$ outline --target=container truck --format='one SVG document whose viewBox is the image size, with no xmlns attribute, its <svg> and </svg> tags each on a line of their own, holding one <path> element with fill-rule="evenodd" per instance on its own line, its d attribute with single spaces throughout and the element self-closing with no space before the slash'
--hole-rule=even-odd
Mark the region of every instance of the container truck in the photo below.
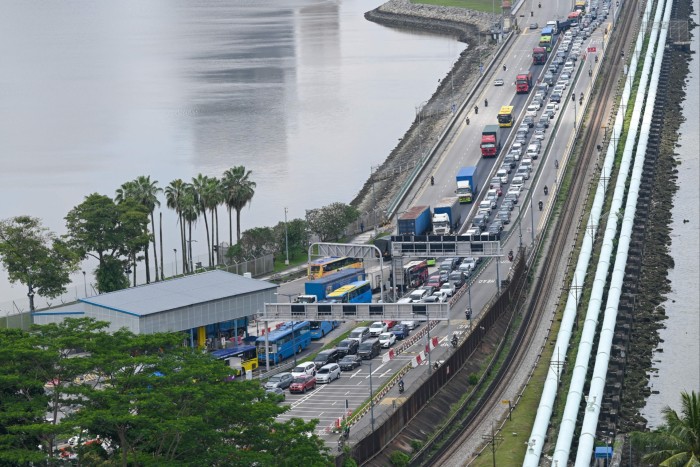
<svg viewBox="0 0 700 467">
<path fill-rule="evenodd" d="M 432 222 L 434 235 L 449 235 L 453 230 L 453 226 L 456 227 L 458 215 L 459 201 L 458 197 L 448 197 L 442 199 L 434 206 Z"/>
<path fill-rule="evenodd" d="M 547 52 L 545 48 L 543 47 L 534 47 L 533 50 L 532 56 L 534 65 L 542 65 L 546 63 L 547 59 Z"/>
<path fill-rule="evenodd" d="M 456 177 L 457 188 L 456 192 L 460 203 L 471 203 L 478 193 L 477 166 L 468 166 L 460 169 Z"/>
<path fill-rule="evenodd" d="M 521 94 L 523 93 L 528 94 L 532 86 L 532 72 L 528 71 L 527 73 L 521 73 L 516 76 L 516 93 Z"/>
<path fill-rule="evenodd" d="M 500 136 L 499 134 L 500 130 L 499 125 L 486 125 L 482 131 L 481 145 L 480 143 L 482 157 L 497 157 L 500 149 Z"/>
<path fill-rule="evenodd" d="M 551 28 L 554 35 L 559 33 L 559 22 L 555 20 L 551 20 L 546 23 L 546 26 Z"/>
<path fill-rule="evenodd" d="M 431 225 L 431 214 L 429 206 L 414 206 L 401 215 L 398 220 L 398 235 L 422 235 L 429 232 Z"/>
</svg>

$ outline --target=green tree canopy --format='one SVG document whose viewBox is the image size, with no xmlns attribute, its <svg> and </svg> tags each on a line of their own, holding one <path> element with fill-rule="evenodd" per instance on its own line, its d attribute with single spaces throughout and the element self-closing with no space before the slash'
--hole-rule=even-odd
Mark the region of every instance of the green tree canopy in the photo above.
<svg viewBox="0 0 700 467">
<path fill-rule="evenodd" d="M 42 225 L 39 219 L 27 216 L 20 216 L 0 221 L 0 260 L 11 282 L 18 282 L 27 286 L 30 299 L 30 309 L 34 310 L 33 299 L 34 292 L 49 298 L 58 296 L 65 292 L 65 288 L 70 282 L 70 273 L 75 271 L 78 266 L 79 256 L 51 232 Z"/>
<path fill-rule="evenodd" d="M 644 452 L 642 461 L 665 467 L 700 467 L 700 399 L 695 391 L 689 393 L 685 392 L 681 393 L 682 407 L 680 414 L 668 406 L 663 409 L 664 424 L 656 430 L 649 432 L 636 432 L 631 435 L 632 442 L 638 451 Z"/>
<path fill-rule="evenodd" d="M 135 335 L 125 329 L 111 334 L 104 331 L 106 324 L 87 319 L 67 319 L 60 324 L 34 327 L 30 333 L 14 330 L 0 330 L 0 387 L 3 397 L 0 403 L 0 463 L 40 462 L 54 451 L 50 448 L 57 441 L 81 433 L 83 438 L 109 441 L 110 450 L 80 445 L 75 448 L 82 460 L 100 455 L 109 465 L 203 465 L 262 466 L 331 465 L 331 458 L 322 441 L 313 432 L 318 421 L 306 422 L 296 419 L 282 423 L 275 418 L 288 409 L 266 393 L 258 381 L 229 381 L 229 368 L 205 353 L 181 345 L 182 336 L 178 334 Z M 65 415 L 60 421 L 44 422 L 46 411 Z M 46 448 L 43 454 L 35 447 L 40 444 Z"/>
<path fill-rule="evenodd" d="M 83 203 L 73 208 L 66 216 L 67 236 L 70 245 L 76 249 L 82 258 L 91 256 L 99 260 L 96 272 L 98 290 L 103 293 L 124 288 L 124 268 L 131 262 L 138 260 L 138 254 L 146 249 L 151 238 L 148 230 L 149 212 L 142 204 L 128 197 L 118 204 L 107 196 L 95 193 L 86 197 Z"/>
<path fill-rule="evenodd" d="M 343 203 L 337 202 L 321 208 L 312 210 L 307 210 L 306 217 L 310 231 L 318 235 L 321 241 L 327 241 L 336 240 L 342 237 L 345 229 L 348 225 L 359 217 L 359 211 L 354 207 Z"/>
</svg>

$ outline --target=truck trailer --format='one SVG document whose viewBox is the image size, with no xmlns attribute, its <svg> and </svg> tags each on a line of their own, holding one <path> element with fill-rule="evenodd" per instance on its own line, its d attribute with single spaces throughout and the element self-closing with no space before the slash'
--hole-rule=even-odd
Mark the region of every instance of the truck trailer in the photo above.
<svg viewBox="0 0 700 467">
<path fill-rule="evenodd" d="M 534 65 L 544 65 L 547 60 L 547 50 L 543 47 L 534 47 L 532 55 Z"/>
<path fill-rule="evenodd" d="M 458 217 L 459 199 L 456 197 L 447 197 L 439 201 L 433 208 L 433 216 L 432 220 L 433 226 L 433 235 L 448 235 L 452 233 L 453 229 L 456 229 L 458 221 Z"/>
<path fill-rule="evenodd" d="M 500 129 L 499 125 L 486 125 L 482 131 L 482 136 L 480 145 L 482 157 L 497 157 L 500 150 L 501 143 L 500 138 Z"/>
<path fill-rule="evenodd" d="M 470 166 L 466 167 L 462 167 L 458 172 L 456 178 L 457 188 L 456 193 L 461 204 L 467 203 L 471 203 L 478 193 L 477 178 L 477 166 Z"/>
<path fill-rule="evenodd" d="M 401 215 L 398 220 L 398 235 L 422 235 L 429 232 L 431 225 L 431 212 L 429 206 L 414 206 Z"/>
</svg>

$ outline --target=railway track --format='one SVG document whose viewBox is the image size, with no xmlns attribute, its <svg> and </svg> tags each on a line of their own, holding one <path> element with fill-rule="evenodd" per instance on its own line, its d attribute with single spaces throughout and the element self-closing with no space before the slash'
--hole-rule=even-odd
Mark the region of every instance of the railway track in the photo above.
<svg viewBox="0 0 700 467">
<path fill-rule="evenodd" d="M 551 242 L 540 242 L 538 248 L 542 254 L 539 272 L 534 272 L 534 280 L 530 298 L 520 331 L 515 337 L 508 363 L 502 368 L 476 410 L 462 428 L 430 461 L 431 465 L 468 465 L 478 453 L 471 453 L 467 459 L 459 449 L 464 445 L 482 445 L 481 453 L 486 446 L 481 434 L 492 430 L 492 414 L 497 412 L 502 403 L 502 396 L 516 380 L 515 374 L 521 371 L 531 352 L 538 352 L 542 342 L 536 336 L 539 328 L 550 323 L 546 320 L 552 313 L 550 308 L 551 296 L 559 293 L 561 268 L 569 269 L 571 261 L 570 251 L 573 237 L 575 244 L 584 221 L 584 206 L 588 205 L 588 198 L 593 192 L 589 177 L 596 165 L 601 129 L 610 117 L 616 94 L 621 90 L 622 63 L 618 58 L 627 51 L 639 24 L 637 1 L 628 1 L 622 11 L 598 76 L 597 85 L 597 94 L 594 99 L 590 99 L 584 126 L 577 140 L 577 155 L 569 177 L 571 181 L 565 193 L 560 192 L 564 200 L 558 215 L 550 224 Z"/>
</svg>

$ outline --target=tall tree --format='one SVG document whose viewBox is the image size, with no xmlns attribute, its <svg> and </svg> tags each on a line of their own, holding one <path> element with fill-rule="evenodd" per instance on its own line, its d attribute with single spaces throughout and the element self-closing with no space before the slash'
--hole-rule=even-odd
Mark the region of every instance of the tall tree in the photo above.
<svg viewBox="0 0 700 467">
<path fill-rule="evenodd" d="M 255 193 L 256 183 L 249 179 L 253 171 L 246 171 L 245 166 L 236 166 L 224 172 L 222 181 L 224 201 L 227 207 L 229 218 L 229 244 L 233 246 L 232 223 L 232 210 L 236 210 L 236 226 L 237 232 L 236 241 L 239 242 L 241 237 L 240 216 L 241 211 L 252 199 Z"/>
<path fill-rule="evenodd" d="M 95 193 L 86 197 L 83 203 L 73 208 L 66 216 L 67 238 L 70 245 L 78 251 L 81 258 L 89 256 L 96 258 L 99 262 L 96 272 L 99 292 L 103 293 L 123 288 L 124 266 L 129 265 L 129 258 L 136 258 L 138 253 L 147 249 L 150 239 L 148 228 L 149 219 L 147 209 L 132 199 L 126 199 L 118 205 L 109 197 Z"/>
<path fill-rule="evenodd" d="M 311 232 L 316 233 L 322 241 L 336 240 L 340 238 L 348 225 L 359 217 L 359 213 L 355 207 L 338 202 L 317 209 L 311 210 L 307 210 L 307 222 Z"/>
<path fill-rule="evenodd" d="M 700 467 L 700 400 L 696 391 L 690 393 L 685 392 L 681 393 L 682 407 L 680 415 L 668 406 L 663 409 L 664 424 L 654 431 L 650 432 L 634 432 L 631 437 L 633 445 L 644 453 L 642 461 L 668 467 Z"/>
<path fill-rule="evenodd" d="M 157 186 L 158 181 L 151 181 L 150 176 L 139 176 L 134 180 L 123 184 L 116 192 L 115 200 L 119 203 L 123 202 L 127 198 L 133 199 L 145 207 L 150 214 L 151 226 L 151 238 L 153 249 L 153 253 L 155 272 L 155 281 L 159 280 L 159 270 L 156 237 L 154 214 L 155 208 L 160 206 L 160 202 L 157 195 L 163 190 Z M 148 249 L 144 250 L 146 265 L 146 281 L 150 284 L 150 263 L 148 255 Z"/>
<path fill-rule="evenodd" d="M 182 207 L 183 221 L 187 223 L 187 253 L 188 269 L 191 273 L 194 269 L 193 266 L 192 243 L 197 241 L 192 239 L 192 230 L 193 224 L 196 224 L 199 216 L 199 206 L 194 188 L 191 184 L 188 184 L 183 198 Z"/>
<path fill-rule="evenodd" d="M 53 298 L 65 292 L 67 286 L 70 282 L 70 274 L 77 269 L 80 257 L 63 242 L 41 224 L 40 219 L 27 216 L 20 216 L 0 221 L 0 259 L 11 283 L 19 282 L 27 286 L 30 310 L 34 312 L 34 293 L 45 297 Z"/>
<path fill-rule="evenodd" d="M 205 176 L 200 173 L 192 181 L 192 186 L 194 191 L 196 204 L 198 213 L 203 214 L 207 239 L 207 247 L 209 267 L 212 267 L 212 262 L 210 234 L 207 217 L 207 211 L 210 201 L 207 197 L 209 181 L 209 177 Z"/>
<path fill-rule="evenodd" d="M 188 187 L 187 183 L 180 179 L 177 179 L 170 182 L 170 184 L 165 188 L 166 204 L 168 208 L 173 209 L 177 213 L 180 230 L 180 246 L 182 261 L 182 268 L 183 272 L 188 271 L 188 263 L 185 222 L 183 215 L 183 211 L 185 207 L 185 198 Z"/>
</svg>

